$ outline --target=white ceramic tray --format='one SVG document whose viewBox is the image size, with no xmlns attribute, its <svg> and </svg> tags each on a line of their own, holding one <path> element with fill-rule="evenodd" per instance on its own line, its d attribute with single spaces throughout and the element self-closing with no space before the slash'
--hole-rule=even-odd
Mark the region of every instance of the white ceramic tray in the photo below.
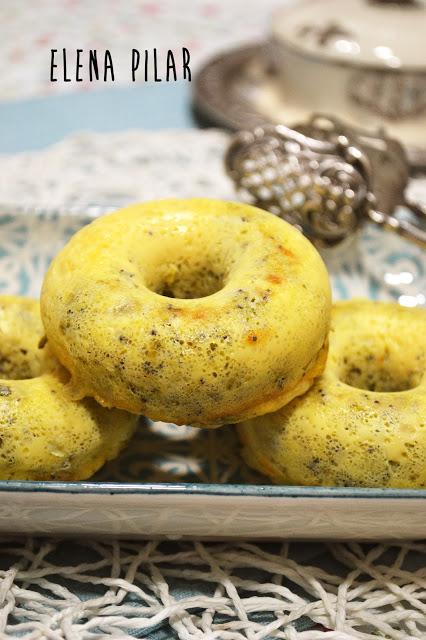
<svg viewBox="0 0 426 640">
<path fill-rule="evenodd" d="M 268 539 L 287 538 L 310 539 L 395 539 L 424 537 L 426 533 L 426 490 L 383 490 L 373 489 L 281 487 L 264 484 L 265 480 L 247 469 L 239 457 L 237 440 L 231 427 L 212 431 L 205 431 L 156 422 L 141 421 L 141 426 L 130 447 L 116 460 L 106 466 L 89 482 L 74 483 L 54 482 L 0 482 L 0 533 L 10 533 L 122 535 L 127 536 L 176 539 L 187 537 L 206 539 L 247 538 Z M 86 216 L 2 209 L 0 213 L 0 292 L 37 296 L 48 263 L 76 230 L 89 221 Z M 397 273 L 412 273 L 412 282 L 405 282 L 402 301 L 410 303 L 421 298 L 426 270 L 424 253 L 379 231 L 366 230 L 360 243 L 359 251 L 335 262 L 331 270 L 335 298 L 359 295 L 385 299 L 401 296 L 401 292 L 379 285 L 384 272 L 390 274 L 389 282 L 394 283 Z"/>
</svg>

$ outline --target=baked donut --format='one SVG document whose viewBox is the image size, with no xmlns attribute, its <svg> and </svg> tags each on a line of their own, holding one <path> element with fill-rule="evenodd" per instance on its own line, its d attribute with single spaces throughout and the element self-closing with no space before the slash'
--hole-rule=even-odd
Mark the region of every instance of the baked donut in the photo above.
<svg viewBox="0 0 426 640">
<path fill-rule="evenodd" d="M 107 460 L 115 457 L 130 438 L 136 425 L 135 416 L 116 410 L 110 411 L 101 407 L 92 399 L 76 402 L 67 397 L 66 384 L 70 376 L 53 355 L 48 345 L 39 349 L 39 342 L 43 335 L 38 301 L 10 296 L 0 296 L 0 479 L 5 480 L 79 480 L 88 478 Z"/>
<path fill-rule="evenodd" d="M 99 219 L 79 231 L 54 260 L 45 277 L 41 299 L 42 316 L 50 345 L 61 362 L 71 372 L 74 397 L 94 396 L 101 404 L 143 414 L 154 420 L 201 426 L 217 426 L 273 411 L 306 390 L 325 365 L 331 301 L 327 271 L 318 253 L 298 230 L 271 214 L 247 205 L 206 199 L 162 200 L 132 206 Z"/>
<path fill-rule="evenodd" d="M 244 444 L 243 455 L 249 465 L 264 473 L 277 483 L 307 485 L 416 488 L 426 486 L 426 310 L 402 307 L 394 303 L 381 303 L 356 299 L 351 301 L 336 303 L 332 313 L 329 354 L 325 370 L 307 393 L 273 414 L 245 422 L 237 428 Z"/>
</svg>

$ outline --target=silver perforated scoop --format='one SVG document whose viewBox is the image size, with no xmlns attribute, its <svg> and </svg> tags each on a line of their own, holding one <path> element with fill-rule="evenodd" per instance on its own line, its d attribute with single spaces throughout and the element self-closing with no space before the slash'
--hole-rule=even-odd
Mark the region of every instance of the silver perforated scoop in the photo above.
<svg viewBox="0 0 426 640">
<path fill-rule="evenodd" d="M 281 217 L 296 226 L 320 248 L 336 246 L 354 234 L 365 220 L 372 221 L 426 247 L 426 212 L 417 204 L 407 199 L 405 191 L 409 178 L 409 167 L 403 147 L 382 132 L 373 134 L 344 125 L 337 119 L 316 114 L 309 122 L 291 129 L 283 125 L 268 125 L 237 133 L 230 145 L 225 158 L 226 168 L 242 198 Z M 402 213 L 395 211 L 400 204 L 406 205 Z"/>
</svg>

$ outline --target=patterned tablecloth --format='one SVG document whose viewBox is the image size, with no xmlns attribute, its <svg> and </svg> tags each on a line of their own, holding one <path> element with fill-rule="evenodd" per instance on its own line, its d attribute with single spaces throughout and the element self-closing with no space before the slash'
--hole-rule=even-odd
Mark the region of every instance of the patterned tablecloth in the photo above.
<svg viewBox="0 0 426 640">
<path fill-rule="evenodd" d="M 242 43 L 262 40 L 266 35 L 272 11 L 290 0 L 175 0 L 66 0 L 3 0 L 0 4 L 0 58 L 2 65 L 0 84 L 0 100 L 12 100 L 67 91 L 84 91 L 99 88 L 102 83 L 84 81 L 80 83 L 50 82 L 50 49 L 55 48 L 75 53 L 76 49 L 96 49 L 100 52 L 109 49 L 113 58 L 116 78 L 115 84 L 127 84 L 131 81 L 130 68 L 130 49 L 157 49 L 159 59 L 164 59 L 164 53 L 169 49 L 179 52 L 183 45 L 191 51 L 191 69 L 195 71 L 209 56 L 225 48 L 235 47 Z"/>
</svg>

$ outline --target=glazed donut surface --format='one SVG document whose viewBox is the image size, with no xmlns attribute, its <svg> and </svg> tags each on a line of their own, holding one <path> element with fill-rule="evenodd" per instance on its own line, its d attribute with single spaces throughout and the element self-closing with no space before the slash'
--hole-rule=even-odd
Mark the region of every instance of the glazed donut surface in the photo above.
<svg viewBox="0 0 426 640">
<path fill-rule="evenodd" d="M 363 300 L 336 303 L 332 313 L 329 354 L 325 370 L 306 394 L 274 413 L 239 425 L 239 434 L 244 445 L 243 454 L 248 464 L 280 484 L 377 487 L 398 487 L 417 488 L 426 486 L 426 310 L 401 307 L 394 303 L 381 303 Z"/>
<path fill-rule="evenodd" d="M 111 411 L 101 407 L 92 399 L 76 402 L 70 399 L 66 387 L 69 376 L 53 355 L 48 345 L 38 346 L 44 334 L 38 301 L 10 296 L 0 296 L 0 480 L 79 480 L 88 478 L 107 460 L 116 456 L 130 438 L 136 426 L 135 416 L 116 410 Z"/>
<path fill-rule="evenodd" d="M 326 268 L 313 246 L 293 227 L 270 214 L 248 205 L 204 199 L 166 200 L 135 205 L 99 219 L 78 232 L 54 260 L 46 276 L 41 299 L 43 320 L 53 351 L 71 373 L 75 397 L 92 396 L 105 406 L 113 406 L 171 423 L 215 426 L 238 421 L 274 410 L 306 390 L 325 365 L 330 310 L 330 289 Z"/>
</svg>

